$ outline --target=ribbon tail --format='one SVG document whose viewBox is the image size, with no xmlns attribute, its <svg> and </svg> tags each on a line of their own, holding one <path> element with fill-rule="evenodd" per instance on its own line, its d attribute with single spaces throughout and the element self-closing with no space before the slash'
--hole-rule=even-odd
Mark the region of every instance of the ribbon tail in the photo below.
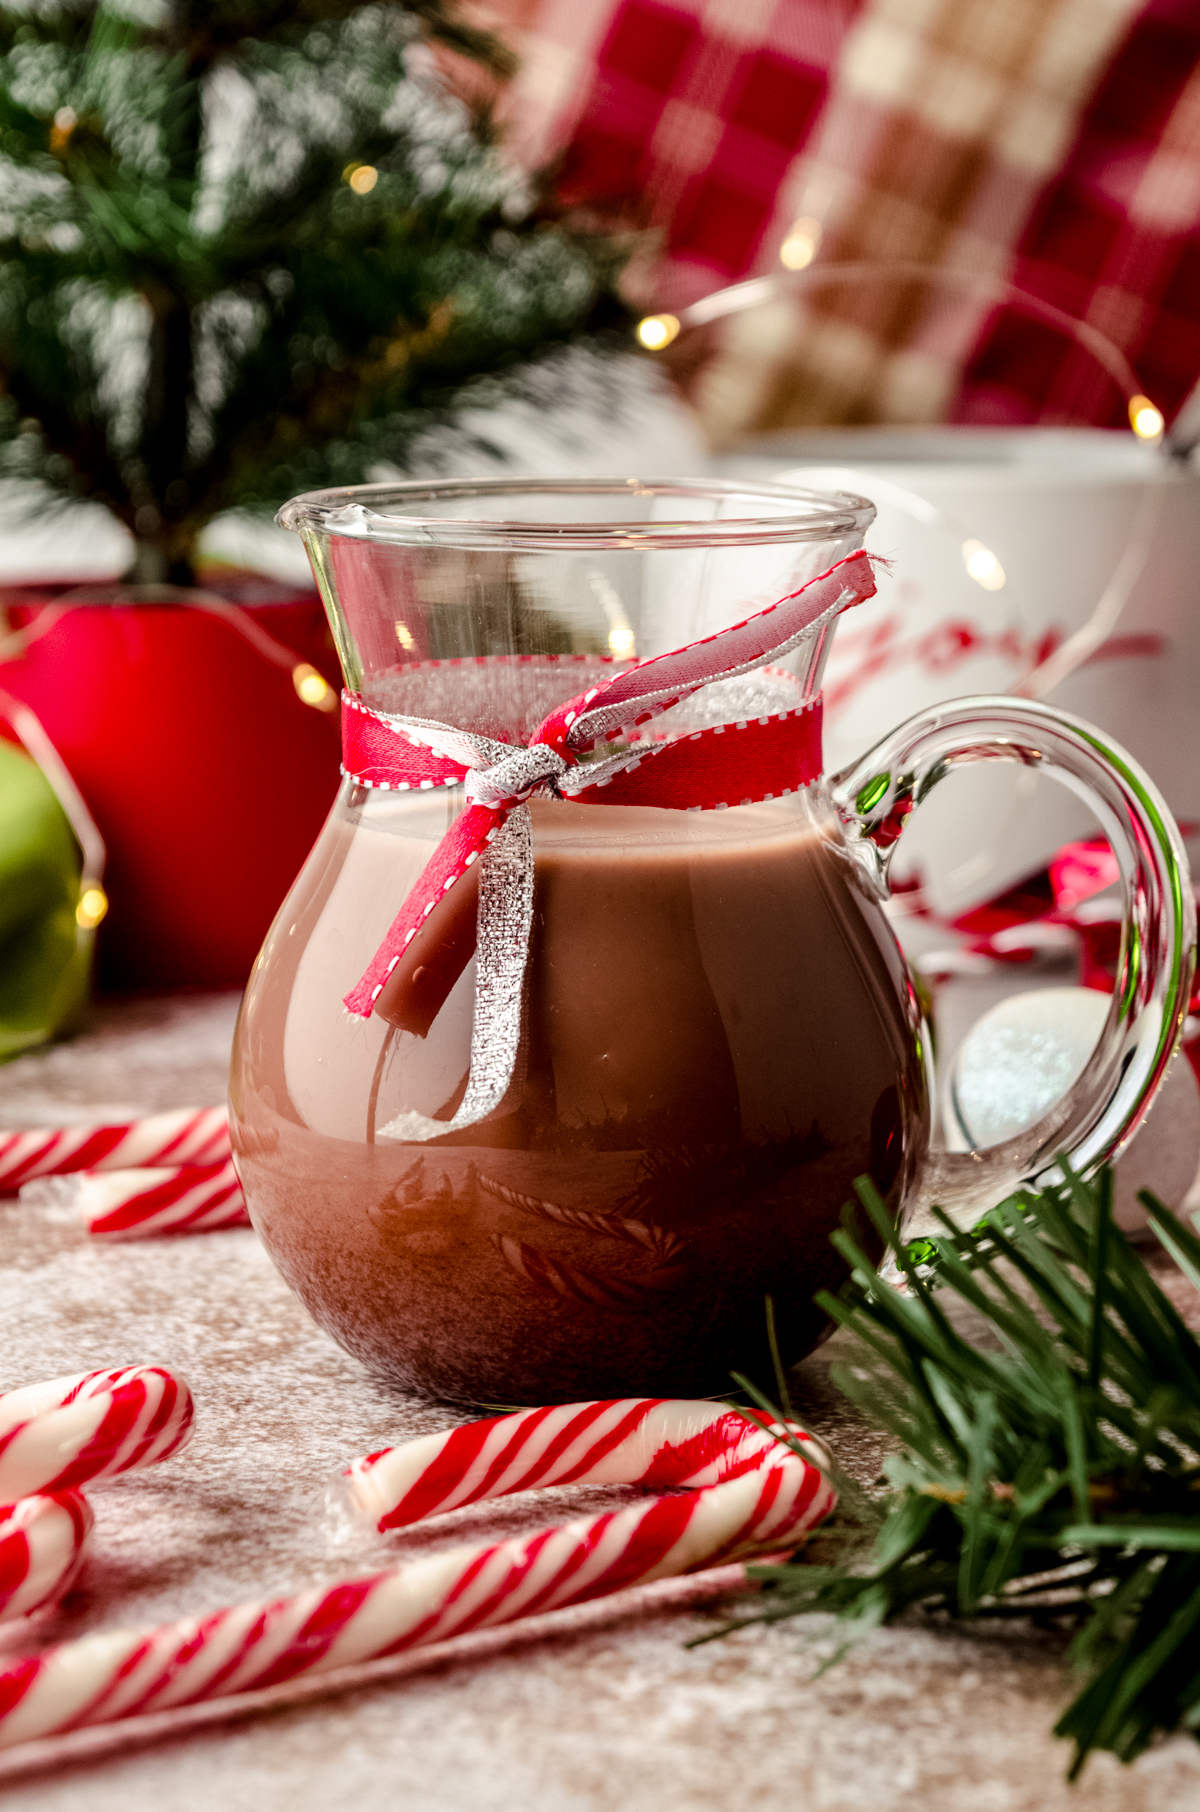
<svg viewBox="0 0 1200 1812">
<path fill-rule="evenodd" d="M 502 811 L 471 805 L 459 815 L 435 849 L 428 864 L 406 898 L 373 959 L 355 988 L 343 998 L 349 1013 L 369 1019 L 384 987 L 409 945 L 440 900 L 498 835 L 505 816 Z"/>
<path fill-rule="evenodd" d="M 535 738 L 556 747 L 580 751 L 619 732 L 643 724 L 715 680 L 735 678 L 760 666 L 765 660 L 781 658 L 849 608 L 875 595 L 873 563 L 887 564 L 876 556 L 859 549 L 782 599 L 738 623 L 668 653 L 649 657 L 561 706 L 544 720 Z"/>
<path fill-rule="evenodd" d="M 409 1142 L 422 1142 L 462 1130 L 500 1113 L 523 1080 L 525 983 L 533 919 L 534 863 L 531 814 L 525 805 L 516 806 L 489 845 L 480 865 L 476 986 L 469 1072 L 464 1100 L 448 1122 L 410 1111 L 400 1113 L 380 1129 L 377 1136 Z"/>
</svg>

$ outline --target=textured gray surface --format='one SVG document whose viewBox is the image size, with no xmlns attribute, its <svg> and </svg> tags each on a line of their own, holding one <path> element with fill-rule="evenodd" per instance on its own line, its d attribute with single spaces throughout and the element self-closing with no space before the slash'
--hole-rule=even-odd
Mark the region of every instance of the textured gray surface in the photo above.
<svg viewBox="0 0 1200 1812">
<path fill-rule="evenodd" d="M 601 1608 L 564 1633 L 415 1671 L 398 1680 L 17 1778 L 0 1763 L 5 1812 L 130 1812 L 167 1806 L 174 1812 L 301 1812 L 352 1805 L 361 1812 L 410 1807 L 433 1812 L 667 1812 L 745 1807 L 813 1812 L 1177 1812 L 1200 1806 L 1200 1745 L 1174 1738 L 1127 1770 L 1101 1756 L 1073 1792 L 1062 1783 L 1068 1752 L 1048 1735 L 1067 1688 L 1054 1640 L 1025 1631 L 947 1633 L 916 1624 L 880 1633 L 814 1683 L 818 1630 L 789 1624 L 690 1650 L 686 1638 L 713 1625 L 709 1608 L 645 1604 L 618 1617 Z M 64 1207 L 0 1202 L 0 1385 L 7 1387 L 89 1366 L 150 1359 L 178 1366 L 190 1378 L 199 1406 L 198 1435 L 184 1455 L 145 1476 L 95 1488 L 95 1556 L 68 1604 L 30 1629 L 0 1633 L 0 1653 L 87 1629 L 153 1621 L 378 1565 L 379 1549 L 338 1531 L 324 1504 L 333 1471 L 351 1455 L 442 1426 L 462 1412 L 379 1389 L 308 1320 L 247 1232 L 104 1249 L 87 1244 Z M 106 1009 L 84 1036 L 0 1070 L 0 1125 L 86 1117 L 93 1105 L 153 1110 L 220 1099 L 235 1000 L 200 997 Z M 536 1525 L 612 1501 L 614 1494 L 579 1489 L 458 1513 L 441 1528 L 408 1535 L 403 1550 Z M 804 1368 L 801 1396 L 850 1469 L 869 1479 L 879 1459 L 874 1438 L 845 1419 L 828 1391 L 822 1356 Z"/>
</svg>

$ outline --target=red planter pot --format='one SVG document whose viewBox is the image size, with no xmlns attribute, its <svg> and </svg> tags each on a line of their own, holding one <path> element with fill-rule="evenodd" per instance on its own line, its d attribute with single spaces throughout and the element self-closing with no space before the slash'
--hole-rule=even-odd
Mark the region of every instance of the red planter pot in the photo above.
<svg viewBox="0 0 1200 1812">
<path fill-rule="evenodd" d="M 0 663 L 0 686 L 35 711 L 83 794 L 108 846 L 107 890 L 111 906 L 98 937 L 98 985 L 111 990 L 242 985 L 279 904 L 307 855 L 333 800 L 339 776 L 338 716 L 303 704 L 287 669 L 272 664 L 224 619 L 181 604 L 85 603 L 66 610 L 20 657 Z M 337 662 L 317 594 L 237 577 L 219 588 L 271 636 L 339 686 Z M 0 589 L 11 627 L 31 626 L 62 589 L 40 585 Z"/>
</svg>

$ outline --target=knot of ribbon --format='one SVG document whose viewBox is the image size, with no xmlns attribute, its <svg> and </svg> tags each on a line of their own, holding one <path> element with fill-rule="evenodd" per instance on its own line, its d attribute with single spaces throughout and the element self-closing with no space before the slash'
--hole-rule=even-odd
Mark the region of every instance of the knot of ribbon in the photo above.
<svg viewBox="0 0 1200 1812">
<path fill-rule="evenodd" d="M 379 1130 L 382 1136 L 415 1142 L 454 1133 L 502 1113 L 520 1084 L 524 987 L 533 917 L 534 851 L 528 799 L 541 793 L 585 803 L 711 810 L 778 798 L 814 781 L 821 773 L 821 695 L 766 664 L 829 630 L 841 611 L 874 595 L 871 555 L 859 550 L 789 595 L 739 623 L 674 651 L 632 663 L 553 709 L 523 748 L 426 718 L 372 709 L 358 695 L 343 695 L 343 773 L 362 787 L 405 791 L 462 785 L 467 804 L 440 841 L 360 981 L 343 1003 L 351 1013 L 369 1019 L 389 982 L 420 974 L 438 945 L 437 926 L 425 923 L 472 869 L 478 868 L 475 998 L 468 1083 L 460 1106 L 448 1121 L 404 1111 Z M 651 741 L 641 727 L 709 686 L 714 720 L 696 727 L 696 712 Z M 458 938 L 458 956 L 440 972 L 441 1000 L 465 967 L 471 948 Z M 620 739 L 627 745 L 611 756 L 594 753 Z"/>
<path fill-rule="evenodd" d="M 566 772 L 570 764 L 565 757 L 547 743 L 535 741 L 531 746 L 515 750 L 486 768 L 468 771 L 463 782 L 467 805 L 510 809 L 530 797 L 547 783 L 554 789 L 557 782 Z"/>
</svg>

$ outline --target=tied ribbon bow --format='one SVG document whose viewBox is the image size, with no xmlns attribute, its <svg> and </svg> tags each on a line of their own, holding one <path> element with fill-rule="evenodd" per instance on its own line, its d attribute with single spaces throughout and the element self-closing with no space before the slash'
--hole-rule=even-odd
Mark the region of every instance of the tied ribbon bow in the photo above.
<svg viewBox="0 0 1200 1812">
<path fill-rule="evenodd" d="M 401 790 L 463 785 L 467 801 L 407 897 L 367 970 L 343 1003 L 351 1013 L 369 1019 L 389 979 L 437 906 L 478 863 L 477 972 L 469 1075 L 464 1099 L 449 1121 L 404 1111 L 379 1131 L 384 1136 L 417 1142 L 455 1132 L 502 1112 L 521 1079 L 522 1002 L 532 923 L 534 860 L 528 798 L 539 793 L 587 803 L 703 810 L 770 800 L 805 786 L 821 774 L 821 696 L 802 696 L 792 675 L 773 673 L 766 691 L 801 699 L 795 707 L 683 731 L 657 742 L 636 740 L 641 726 L 714 682 L 738 680 L 828 629 L 840 612 L 874 595 L 871 555 L 859 550 L 784 598 L 742 622 L 677 650 L 632 665 L 558 706 L 521 748 L 427 719 L 372 710 L 358 696 L 343 695 L 343 773 L 365 787 Z M 614 756 L 581 763 L 580 756 L 622 737 L 633 744 Z M 451 983 L 470 959 L 466 947 Z"/>
</svg>

